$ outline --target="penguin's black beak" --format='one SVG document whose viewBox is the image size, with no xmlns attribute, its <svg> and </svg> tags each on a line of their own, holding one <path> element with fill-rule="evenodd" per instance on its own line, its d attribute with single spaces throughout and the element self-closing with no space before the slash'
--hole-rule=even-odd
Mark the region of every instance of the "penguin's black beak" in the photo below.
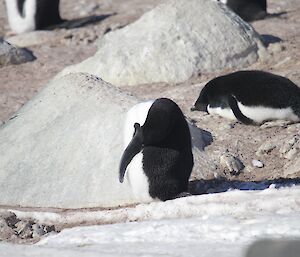
<svg viewBox="0 0 300 257">
<path fill-rule="evenodd" d="M 135 123 L 134 125 L 135 131 L 134 135 L 131 141 L 126 148 L 122 156 L 119 169 L 119 179 L 120 183 L 123 183 L 125 174 L 127 167 L 136 154 L 137 154 L 142 150 L 143 144 L 143 136 L 142 129 L 139 123 Z"/>
<path fill-rule="evenodd" d="M 208 104 L 201 104 L 203 103 L 199 104 L 197 103 L 192 107 L 191 107 L 190 111 L 198 111 L 207 112 L 208 114 L 207 105 Z"/>
</svg>

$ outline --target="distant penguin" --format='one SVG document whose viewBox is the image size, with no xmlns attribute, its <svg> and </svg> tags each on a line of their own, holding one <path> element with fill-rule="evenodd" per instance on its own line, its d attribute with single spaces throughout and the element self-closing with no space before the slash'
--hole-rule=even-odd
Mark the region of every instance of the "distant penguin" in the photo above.
<svg viewBox="0 0 300 257">
<path fill-rule="evenodd" d="M 265 0 L 218 0 L 221 2 L 225 4 L 232 10 L 237 14 L 244 20 L 247 21 L 252 21 L 262 19 L 267 16 L 267 1 Z"/>
<path fill-rule="evenodd" d="M 18 34 L 20 33 L 47 28 L 49 26 L 58 24 L 64 21 L 60 18 L 59 9 L 59 0 L 5 0 L 6 4 L 7 13 L 9 24 L 13 32 Z"/>
<path fill-rule="evenodd" d="M 210 114 L 217 114 L 223 117 L 239 121 L 245 124 L 260 124 L 266 121 L 280 119 L 295 122 L 300 122 L 300 88 L 287 78 L 266 72 L 260 71 L 240 71 L 218 77 L 213 79 L 207 83 L 200 93 L 199 97 L 191 111 L 204 111 Z"/>
<path fill-rule="evenodd" d="M 119 173 L 119 180 L 122 184 L 127 169 L 127 177 L 134 194 L 139 201 L 148 202 L 154 199 L 158 199 L 163 201 L 188 195 L 188 182 L 193 166 L 193 158 L 190 131 L 186 120 L 181 110 L 171 99 L 161 98 L 156 100 L 138 104 L 129 110 L 126 118 L 124 136 L 125 149 L 121 159 Z"/>
</svg>

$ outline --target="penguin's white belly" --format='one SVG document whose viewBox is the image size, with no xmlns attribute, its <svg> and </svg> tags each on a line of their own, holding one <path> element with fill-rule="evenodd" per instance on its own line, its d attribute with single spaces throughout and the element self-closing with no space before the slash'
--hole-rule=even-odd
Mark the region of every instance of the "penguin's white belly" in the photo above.
<svg viewBox="0 0 300 257">
<path fill-rule="evenodd" d="M 22 33 L 35 30 L 36 24 L 35 25 L 36 5 L 36 0 L 27 0 L 24 4 L 24 13 L 25 17 L 22 17 L 18 11 L 17 2 L 16 0 L 6 0 L 7 14 L 10 26 L 13 31 L 17 33 Z"/>
<path fill-rule="evenodd" d="M 252 107 L 246 106 L 238 102 L 238 106 L 242 114 L 248 118 L 259 124 L 265 122 L 263 121 L 272 120 L 287 120 L 291 121 L 296 122 L 300 121 L 300 119 L 293 111 L 290 107 L 281 109 L 260 106 Z M 229 108 L 213 107 L 213 108 L 208 105 L 208 110 L 209 114 L 216 114 L 228 119 L 233 120 L 237 120 L 232 110 Z"/>
<path fill-rule="evenodd" d="M 211 108 L 209 104 L 207 108 L 209 114 L 216 114 L 225 118 L 232 120 L 237 120 L 231 109 L 231 108 L 212 107 Z"/>
<path fill-rule="evenodd" d="M 289 120 L 295 122 L 299 121 L 300 120 L 298 116 L 294 114 L 293 110 L 290 107 L 281 109 L 275 108 L 258 106 L 256 107 L 252 107 L 246 106 L 238 102 L 238 105 L 240 110 L 243 114 L 245 116 L 251 119 L 257 123 L 261 123 L 268 120 Z"/>
<path fill-rule="evenodd" d="M 136 198 L 137 199 L 142 202 L 148 202 L 153 201 L 153 198 L 150 196 L 149 191 L 149 186 L 148 179 L 143 170 L 143 165 L 142 160 L 144 155 L 140 152 L 134 157 L 130 163 L 127 168 L 127 177 L 129 181 L 129 183 L 132 189 L 133 193 Z"/>
</svg>

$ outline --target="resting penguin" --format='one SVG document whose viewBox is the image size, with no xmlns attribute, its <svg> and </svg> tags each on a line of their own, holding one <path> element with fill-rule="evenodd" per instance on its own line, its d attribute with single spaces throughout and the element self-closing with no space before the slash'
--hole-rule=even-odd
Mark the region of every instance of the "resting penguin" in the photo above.
<svg viewBox="0 0 300 257">
<path fill-rule="evenodd" d="M 123 182 L 126 170 L 127 170 L 127 177 L 134 194 L 139 201 L 148 202 L 157 199 L 164 201 L 188 195 L 188 182 L 193 166 L 193 158 L 190 131 L 186 120 L 181 110 L 171 99 L 161 98 L 156 100 L 139 104 L 130 109 L 127 114 L 125 126 L 125 149 L 121 159 L 119 173 L 119 182 Z"/>
<path fill-rule="evenodd" d="M 280 119 L 295 122 L 300 122 L 300 88 L 288 79 L 271 73 L 260 71 L 240 71 L 215 78 L 208 82 L 202 90 L 194 106 L 190 111 L 204 111 L 210 114 L 217 114 L 226 118 L 237 120 L 245 124 L 260 124 L 266 121 Z"/>
<path fill-rule="evenodd" d="M 219 1 L 225 4 L 243 19 L 246 21 L 251 21 L 255 20 L 262 19 L 266 16 L 267 16 L 267 1 L 265 0 L 221 0 Z"/>
<path fill-rule="evenodd" d="M 49 26 L 61 23 L 63 21 L 60 16 L 59 11 L 59 0 L 5 0 L 6 4 L 7 14 L 9 23 L 11 28 L 14 33 L 20 33 L 47 28 Z"/>
</svg>

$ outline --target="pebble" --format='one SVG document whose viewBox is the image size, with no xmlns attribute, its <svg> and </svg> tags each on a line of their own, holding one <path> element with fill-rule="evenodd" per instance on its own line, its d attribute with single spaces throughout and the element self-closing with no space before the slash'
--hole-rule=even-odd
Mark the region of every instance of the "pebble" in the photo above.
<svg viewBox="0 0 300 257">
<path fill-rule="evenodd" d="M 252 160 L 252 165 L 255 167 L 259 168 L 263 168 L 264 166 L 264 165 L 261 161 L 257 160 L 253 159 L 255 160 Z"/>
<path fill-rule="evenodd" d="M 300 138 L 297 136 L 295 135 L 287 141 L 279 150 L 279 151 L 283 157 L 290 160 L 294 158 L 300 151 Z"/>
<path fill-rule="evenodd" d="M 226 152 L 220 156 L 220 162 L 221 166 L 226 170 L 230 170 L 228 171 L 233 175 L 238 175 L 245 167 L 241 160 L 239 160 L 239 159 L 228 152 Z"/>
<path fill-rule="evenodd" d="M 270 153 L 272 150 L 276 148 L 276 145 L 275 144 L 270 142 L 265 142 L 267 143 L 262 144 L 258 149 L 256 153 L 257 156 L 261 156 L 261 155 Z"/>
</svg>

